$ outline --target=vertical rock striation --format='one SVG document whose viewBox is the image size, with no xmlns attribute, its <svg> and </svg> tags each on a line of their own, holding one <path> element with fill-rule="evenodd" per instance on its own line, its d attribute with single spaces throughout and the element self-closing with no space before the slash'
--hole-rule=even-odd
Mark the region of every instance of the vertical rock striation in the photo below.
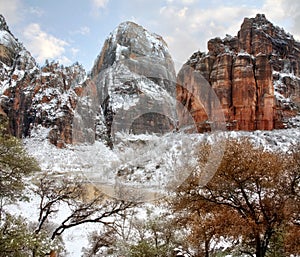
<svg viewBox="0 0 300 257">
<path fill-rule="evenodd" d="M 167 45 L 161 37 L 146 30 L 142 27 L 132 22 L 125 22 L 119 25 L 115 31 L 109 35 L 100 54 L 97 59 L 89 77 L 87 77 L 85 71 L 78 63 L 68 67 L 64 67 L 55 62 L 47 62 L 41 69 L 36 63 L 33 57 L 13 35 L 10 31 L 3 16 L 0 16 L 0 75 L 1 103 L 0 113 L 8 118 L 10 132 L 19 138 L 31 136 L 33 131 L 41 130 L 46 131 L 46 137 L 56 146 L 63 147 L 67 144 L 86 141 L 102 140 L 107 143 L 111 144 L 111 134 L 121 130 L 127 130 L 133 133 L 163 133 L 174 128 L 174 122 L 176 118 L 175 101 L 176 76 L 172 59 L 168 51 Z"/>
<path fill-rule="evenodd" d="M 218 96 L 229 130 L 269 130 L 286 127 L 288 119 L 298 112 L 300 103 L 299 95 L 300 81 L 299 74 L 300 52 L 300 43 L 282 29 L 275 26 L 265 18 L 264 14 L 259 14 L 254 18 L 245 18 L 238 35 L 234 37 L 228 35 L 223 39 L 218 38 L 212 39 L 208 42 L 208 53 L 197 52 L 192 55 L 187 64 L 207 80 Z M 177 86 L 177 99 L 189 109 L 194 105 L 192 98 L 187 98 L 182 85 L 189 82 L 189 74 L 180 74 L 184 78 Z M 201 108 L 192 114 L 195 119 L 205 121 L 206 116 L 207 108 Z M 192 92 L 197 91 L 193 86 L 188 90 Z M 202 87 L 198 83 L 194 87 Z M 198 129 L 203 130 L 203 127 Z"/>
<path fill-rule="evenodd" d="M 177 125 L 177 117 L 183 124 L 191 119 L 196 123 L 198 132 L 211 130 L 211 120 L 214 113 L 223 113 L 229 130 L 270 130 L 289 126 L 289 118 L 298 113 L 300 104 L 300 80 L 299 76 L 300 54 L 300 43 L 282 29 L 273 25 L 264 16 L 258 14 L 255 18 L 245 19 L 237 36 L 211 39 L 208 43 L 208 53 L 195 52 L 176 77 L 173 61 L 164 40 L 159 36 L 132 22 L 123 22 L 108 37 L 88 77 L 80 64 L 64 67 L 55 62 L 47 62 L 43 67 L 39 67 L 32 56 L 10 31 L 3 16 L 0 15 L 0 115 L 7 117 L 11 133 L 19 138 L 31 136 L 38 131 L 46 131 L 45 135 L 55 146 L 62 147 L 68 144 L 84 141 L 92 142 L 99 139 L 111 145 L 113 135 L 122 130 L 133 133 L 164 133 L 174 129 Z M 176 115 L 176 98 L 182 104 Z M 216 97 L 206 88 L 204 83 L 214 90 Z M 220 103 L 216 104 L 215 97 Z"/>
</svg>

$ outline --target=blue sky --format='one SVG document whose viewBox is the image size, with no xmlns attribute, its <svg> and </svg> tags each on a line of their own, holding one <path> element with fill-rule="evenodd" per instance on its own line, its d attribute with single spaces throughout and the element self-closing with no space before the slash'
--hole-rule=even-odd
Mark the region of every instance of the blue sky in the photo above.
<svg viewBox="0 0 300 257">
<path fill-rule="evenodd" d="M 244 17 L 253 17 L 258 13 L 264 13 L 269 20 L 292 34 L 298 39 L 300 38 L 300 1 L 294 0 L 266 0 L 254 1 L 232 0 L 228 1 L 216 0 L 151 0 L 118 0 L 0 0 L 0 13 L 4 15 L 12 32 L 25 46 L 42 66 L 46 60 L 58 60 L 65 65 L 69 65 L 77 61 L 82 64 L 87 70 L 91 69 L 95 59 L 100 52 L 105 39 L 122 21 L 131 20 L 143 26 L 147 29 L 163 36 L 168 45 L 177 68 L 181 66 L 193 52 L 198 50 L 207 51 L 206 45 L 209 39 L 217 36 L 223 37 L 227 34 L 235 35 L 239 29 Z"/>
</svg>

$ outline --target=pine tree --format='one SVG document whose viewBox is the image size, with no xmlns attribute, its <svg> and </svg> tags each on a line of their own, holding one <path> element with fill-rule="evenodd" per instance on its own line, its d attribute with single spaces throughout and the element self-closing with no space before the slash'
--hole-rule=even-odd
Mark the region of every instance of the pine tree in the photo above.
<svg viewBox="0 0 300 257">
<path fill-rule="evenodd" d="M 4 122 L 0 126 L 0 221 L 4 205 L 18 200 L 25 199 L 22 193 L 25 187 L 25 178 L 34 172 L 40 170 L 36 160 L 29 156 L 18 139 L 12 136 L 7 132 L 6 127 Z"/>
</svg>

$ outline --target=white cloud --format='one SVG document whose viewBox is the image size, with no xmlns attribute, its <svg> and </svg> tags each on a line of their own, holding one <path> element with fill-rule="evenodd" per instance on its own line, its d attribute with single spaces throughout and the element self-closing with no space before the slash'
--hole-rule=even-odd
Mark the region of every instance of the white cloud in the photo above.
<svg viewBox="0 0 300 257">
<path fill-rule="evenodd" d="M 83 26 L 81 27 L 77 30 L 70 32 L 71 34 L 75 34 L 86 35 L 90 33 L 90 28 L 87 26 Z"/>
<path fill-rule="evenodd" d="M 186 5 L 191 5 L 196 3 L 197 2 L 199 1 L 197 0 L 166 0 L 167 3 L 179 4 Z"/>
<path fill-rule="evenodd" d="M 109 0 L 92 0 L 93 6 L 97 8 L 97 9 L 104 8 L 105 8 Z"/>
<path fill-rule="evenodd" d="M 44 12 L 44 10 L 38 7 L 30 7 L 29 9 L 29 13 L 35 15 L 39 17 L 43 16 Z"/>
<path fill-rule="evenodd" d="M 73 56 L 76 56 L 77 54 L 80 50 L 77 48 L 72 47 L 70 50 Z"/>
<path fill-rule="evenodd" d="M 61 56 L 57 58 L 53 61 L 57 61 L 61 64 L 66 65 L 70 65 L 72 63 L 70 59 L 68 57 L 64 56 Z"/>
<path fill-rule="evenodd" d="M 100 13 L 100 10 L 105 9 L 105 8 L 107 5 L 109 1 L 110 0 L 91 0 L 92 6 L 91 15 L 95 17 L 98 17 Z"/>
<path fill-rule="evenodd" d="M 178 16 L 182 18 L 185 17 L 188 9 L 189 8 L 185 7 L 183 8 L 178 12 Z"/>
<path fill-rule="evenodd" d="M 19 0 L 10 0 L 9 2 L 6 0 L 0 0 L 0 11 L 2 15 L 4 15 L 5 18 L 8 24 L 14 24 L 20 21 L 21 19 L 22 14 L 21 13 L 23 9 L 22 6 L 22 2 Z"/>
<path fill-rule="evenodd" d="M 182 3 L 187 5 L 192 4 L 193 4 L 198 1 L 194 0 L 182 0 Z"/>
<path fill-rule="evenodd" d="M 285 10 L 284 2 L 281 0 L 273 1 L 275 0 L 266 0 L 263 5 L 262 10 L 262 12 L 266 12 L 267 14 L 267 18 L 271 20 L 280 20 L 285 17 L 287 16 Z"/>
<path fill-rule="evenodd" d="M 28 49 L 33 55 L 39 63 L 44 63 L 46 59 L 52 59 L 59 60 L 63 64 L 67 65 L 72 62 L 64 55 L 65 51 L 65 47 L 69 44 L 65 41 L 55 37 L 52 35 L 48 34 L 42 30 L 39 24 L 33 23 L 27 26 L 24 31 L 25 44 Z"/>
<path fill-rule="evenodd" d="M 182 66 L 191 55 L 194 52 L 198 50 L 207 51 L 207 41 L 212 38 L 217 37 L 225 37 L 226 34 L 236 35 L 245 16 L 246 17 L 254 17 L 257 12 L 256 8 L 252 8 L 241 6 L 237 6 L 211 5 L 205 8 L 198 4 L 193 4 L 193 1 L 185 0 L 189 1 L 191 5 L 187 7 L 182 5 L 183 0 L 179 1 L 174 0 L 173 2 L 170 2 L 165 6 L 160 9 L 159 25 L 159 33 L 165 38 L 175 62 L 177 70 Z"/>
<path fill-rule="evenodd" d="M 266 13 L 268 19 L 279 24 L 282 24 L 285 30 L 291 33 L 295 36 L 296 39 L 300 40 L 300 3 L 299 1 L 291 0 L 279 0 L 275 1 L 271 0 L 266 0 L 264 3 L 263 8 L 262 8 L 264 13 Z"/>
</svg>

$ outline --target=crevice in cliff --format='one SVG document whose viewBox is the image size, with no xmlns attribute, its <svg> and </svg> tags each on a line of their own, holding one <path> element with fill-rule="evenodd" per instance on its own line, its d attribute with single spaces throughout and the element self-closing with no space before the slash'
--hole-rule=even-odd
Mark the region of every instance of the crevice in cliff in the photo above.
<svg viewBox="0 0 300 257">
<path fill-rule="evenodd" d="M 10 87 L 12 84 L 12 76 L 14 73 L 15 72 L 18 60 L 20 58 L 20 54 L 19 54 L 14 58 L 13 59 L 13 63 L 11 71 L 9 75 L 9 79 L 8 83 Z"/>
<path fill-rule="evenodd" d="M 252 47 L 253 45 L 253 41 L 252 43 L 253 37 L 253 33 L 254 35 L 253 31 L 254 27 L 253 29 L 253 23 L 254 23 L 252 19 L 251 25 L 250 36 L 249 45 L 250 49 L 248 50 L 250 50 L 249 54 L 252 55 L 254 55 L 254 52 Z"/>
<path fill-rule="evenodd" d="M 233 56 L 232 60 L 231 58 L 230 69 L 230 77 L 229 75 L 230 83 L 230 101 L 229 108 L 232 109 L 233 109 L 234 105 L 233 107 L 233 75 L 234 71 L 233 69 L 235 58 L 235 56 Z"/>
<path fill-rule="evenodd" d="M 213 60 L 211 61 L 209 61 L 209 71 L 208 78 L 209 80 L 208 81 L 210 85 L 211 87 L 212 85 L 212 81 L 211 83 L 212 79 L 212 76 L 211 76 L 213 69 L 213 68 L 215 64 L 216 58 L 212 59 L 213 58 L 209 58 Z"/>
<path fill-rule="evenodd" d="M 259 109 L 259 87 L 257 82 L 256 69 L 256 60 L 254 59 L 252 59 L 252 65 L 254 78 L 256 91 L 255 92 L 256 97 L 255 102 L 255 113 L 254 128 L 255 130 L 258 129 L 257 122 L 257 116 Z"/>
</svg>

